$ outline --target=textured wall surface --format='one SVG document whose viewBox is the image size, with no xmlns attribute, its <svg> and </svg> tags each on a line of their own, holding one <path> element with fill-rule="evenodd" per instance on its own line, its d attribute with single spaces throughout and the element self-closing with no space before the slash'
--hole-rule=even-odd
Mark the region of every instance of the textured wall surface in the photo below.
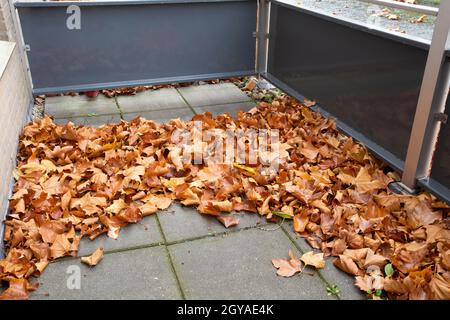
<svg viewBox="0 0 450 320">
<path fill-rule="evenodd" d="M 5 41 L 12 40 L 13 38 L 13 22 L 9 5 L 8 0 L 0 0 L 0 4 L 1 8 L 0 13 L 0 40 Z"/>
<path fill-rule="evenodd" d="M 12 174 L 15 164 L 19 135 L 28 117 L 32 95 L 21 62 L 18 49 L 15 43 L 3 41 L 0 41 L 0 135 L 1 139 L 0 148 L 0 221 L 3 221 L 6 215 L 8 207 L 8 199 L 10 194 L 12 181 Z M 0 234 L 2 240 L 3 225 L 0 225 Z M 2 248 L 0 244 L 0 257 Z"/>
<path fill-rule="evenodd" d="M 8 0 L 0 0 L 0 107 L 0 135 L 1 139 L 0 148 L 0 222 L 4 220 L 8 210 L 8 200 L 10 193 L 13 180 L 12 175 L 15 164 L 19 135 L 28 117 L 32 100 L 32 94 L 19 48 L 16 42 L 16 33 Z M 3 239 L 3 223 L 0 224 L 0 239 Z M 2 241 L 0 241 L 0 258 L 3 253 Z"/>
</svg>

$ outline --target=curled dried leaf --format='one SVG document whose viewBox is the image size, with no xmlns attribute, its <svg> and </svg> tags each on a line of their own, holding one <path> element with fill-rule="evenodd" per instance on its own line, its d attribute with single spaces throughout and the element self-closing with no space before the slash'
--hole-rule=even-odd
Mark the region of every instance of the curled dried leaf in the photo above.
<svg viewBox="0 0 450 320">
<path fill-rule="evenodd" d="M 316 269 L 320 269 L 325 267 L 324 253 L 320 253 L 314 254 L 313 250 L 308 252 L 304 253 L 300 259 L 305 265 L 306 266 L 307 265 L 315 267 Z"/>
<path fill-rule="evenodd" d="M 80 261 L 90 266 L 95 266 L 102 260 L 104 255 L 104 251 L 103 248 L 97 248 L 90 256 L 82 257 Z"/>
</svg>

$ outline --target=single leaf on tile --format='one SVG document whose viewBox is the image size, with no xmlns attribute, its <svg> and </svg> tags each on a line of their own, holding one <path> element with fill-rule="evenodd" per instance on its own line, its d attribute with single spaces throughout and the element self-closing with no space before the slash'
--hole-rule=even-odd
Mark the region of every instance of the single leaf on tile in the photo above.
<svg viewBox="0 0 450 320">
<path fill-rule="evenodd" d="M 97 248 L 90 256 L 82 257 L 80 261 L 90 266 L 95 266 L 102 260 L 104 255 L 104 251 L 103 248 Z"/>
<path fill-rule="evenodd" d="M 232 215 L 223 215 L 216 218 L 227 228 L 232 227 L 238 225 L 239 221 L 237 218 Z"/>
<path fill-rule="evenodd" d="M 288 255 L 289 253 L 290 258 L 289 260 L 285 259 L 273 259 L 272 262 L 273 266 L 277 269 L 277 273 L 279 276 L 286 277 L 291 277 L 297 273 L 300 273 L 302 270 L 301 265 L 302 265 L 299 259 L 295 256 L 291 250 L 290 249 Z"/>
<path fill-rule="evenodd" d="M 305 265 L 309 265 L 315 267 L 316 269 L 320 269 L 325 267 L 324 253 L 320 253 L 314 254 L 314 251 L 310 251 L 303 254 L 300 259 Z"/>
</svg>

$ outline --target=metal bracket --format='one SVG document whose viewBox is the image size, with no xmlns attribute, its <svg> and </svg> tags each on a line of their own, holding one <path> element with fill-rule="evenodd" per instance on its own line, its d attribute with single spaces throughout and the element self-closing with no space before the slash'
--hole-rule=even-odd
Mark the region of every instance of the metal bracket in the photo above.
<svg viewBox="0 0 450 320">
<path fill-rule="evenodd" d="M 259 37 L 259 33 L 255 31 L 252 33 L 252 35 L 254 38 L 258 38 Z M 265 33 L 264 36 L 265 39 L 269 39 L 270 34 L 269 33 Z"/>
<path fill-rule="evenodd" d="M 434 114 L 434 121 L 440 122 L 444 124 L 447 124 L 448 119 L 448 115 L 442 112 L 439 112 Z"/>
<path fill-rule="evenodd" d="M 397 194 L 409 195 L 413 195 L 418 194 L 418 192 L 421 190 L 418 188 L 410 188 L 401 182 L 391 182 L 388 186 L 389 190 Z"/>
</svg>

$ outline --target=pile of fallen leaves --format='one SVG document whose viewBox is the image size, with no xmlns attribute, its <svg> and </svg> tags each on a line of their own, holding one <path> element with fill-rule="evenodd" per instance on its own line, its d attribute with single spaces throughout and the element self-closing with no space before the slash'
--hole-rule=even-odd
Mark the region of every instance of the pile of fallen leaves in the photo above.
<svg viewBox="0 0 450 320">
<path fill-rule="evenodd" d="M 199 213 L 217 218 L 228 227 L 238 223 L 229 212 L 241 211 L 264 216 L 270 221 L 292 218 L 295 231 L 326 256 L 335 256 L 334 265 L 356 277 L 356 286 L 370 294 L 381 289 L 391 299 L 450 299 L 450 232 L 449 207 L 426 193 L 417 196 L 393 195 L 387 187 L 395 175 L 369 154 L 363 146 L 338 132 L 335 121 L 324 117 L 288 97 L 276 98 L 272 103 L 262 103 L 247 113 L 239 112 L 236 120 L 225 114 L 214 118 L 208 113 L 194 116 L 192 121 L 171 120 L 163 125 L 140 118 L 97 128 L 56 124 L 48 117 L 25 126 L 20 140 L 14 190 L 10 203 L 11 212 L 5 223 L 6 258 L 0 261 L 0 279 L 10 284 L 0 298 L 27 298 L 29 291 L 37 288 L 26 279 L 41 274 L 50 261 L 66 256 L 76 256 L 81 237 L 93 239 L 105 233 L 112 238 L 118 238 L 121 228 L 169 206 L 175 198 L 185 205 L 197 207 Z M 278 129 L 280 133 L 280 165 L 277 174 L 261 175 L 261 164 L 217 164 L 208 166 L 182 162 L 180 156 L 182 147 L 170 139 L 175 129 L 195 130 L 193 120 L 203 122 L 203 129 Z M 286 262 L 274 260 L 281 276 L 300 269 L 299 260 L 292 255 L 290 264 L 294 270 L 286 271 Z M 300 259 L 321 268 L 321 259 L 309 255 Z M 88 264 L 100 260 L 102 252 L 84 260 Z"/>
<path fill-rule="evenodd" d="M 175 83 L 155 85 L 151 85 L 128 87 L 116 88 L 108 89 L 104 89 L 96 91 L 87 91 L 90 92 L 96 92 L 101 93 L 107 97 L 112 98 L 117 96 L 128 95 L 135 95 L 138 93 L 146 91 L 153 91 L 166 88 L 180 88 L 194 85 L 211 84 L 216 84 L 222 82 L 226 83 L 227 82 L 239 83 L 242 82 L 242 78 L 235 78 L 223 79 L 217 79 L 201 81 L 189 82 Z M 79 96 L 82 92 L 66 92 L 68 93 L 48 94 L 47 97 L 58 96 Z M 40 102 L 45 99 L 46 96 L 42 95 L 38 97 Z M 86 94 L 86 92 L 83 93 Z"/>
</svg>

